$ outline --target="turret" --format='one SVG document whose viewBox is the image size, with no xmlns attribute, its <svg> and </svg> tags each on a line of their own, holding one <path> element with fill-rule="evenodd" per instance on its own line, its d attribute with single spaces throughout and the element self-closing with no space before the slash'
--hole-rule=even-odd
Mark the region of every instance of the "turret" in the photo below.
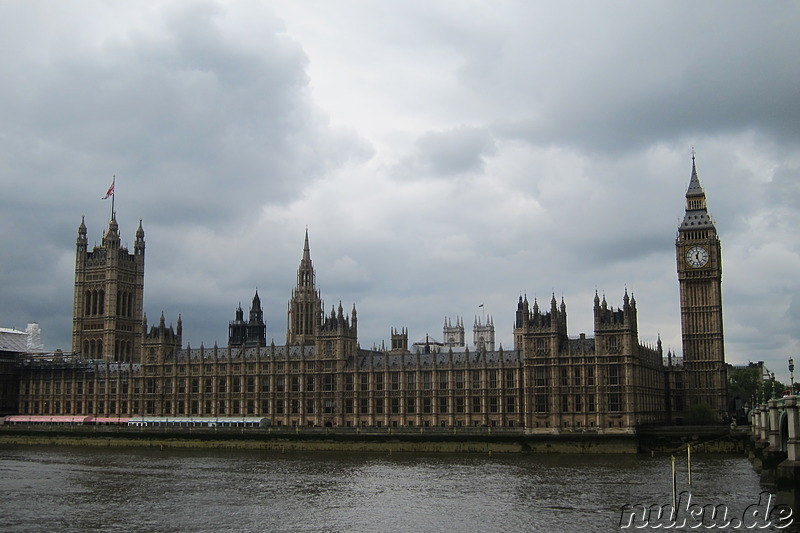
<svg viewBox="0 0 800 533">
<path fill-rule="evenodd" d="M 134 255 L 138 257 L 141 256 L 143 257 L 145 252 L 145 236 L 144 231 L 142 225 L 142 221 L 140 218 L 138 228 L 135 235 Z"/>
</svg>

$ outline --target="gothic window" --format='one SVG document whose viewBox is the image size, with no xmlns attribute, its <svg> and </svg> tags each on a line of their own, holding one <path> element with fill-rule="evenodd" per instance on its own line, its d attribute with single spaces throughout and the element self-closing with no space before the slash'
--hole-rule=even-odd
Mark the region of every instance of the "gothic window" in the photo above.
<svg viewBox="0 0 800 533">
<path fill-rule="evenodd" d="M 535 386 L 547 386 L 547 368 L 542 366 L 537 366 L 535 369 Z"/>
<path fill-rule="evenodd" d="M 515 387 L 515 371 L 513 370 L 506 370 L 505 379 L 505 388 L 510 389 Z"/>
<path fill-rule="evenodd" d="M 608 338 L 608 351 L 611 353 L 617 353 L 619 350 L 618 339 L 616 336 L 612 336 Z"/>
<path fill-rule="evenodd" d="M 516 401 L 515 397 L 511 396 L 507 396 L 509 397 L 506 397 L 506 412 L 511 413 L 517 412 L 516 411 Z"/>
<path fill-rule="evenodd" d="M 431 398 L 427 397 L 422 399 L 422 412 L 425 414 L 430 414 L 432 411 L 431 402 Z"/>
<path fill-rule="evenodd" d="M 541 354 L 546 352 L 546 344 L 545 339 L 541 338 L 537 338 L 539 339 L 536 339 L 536 352 Z"/>
<path fill-rule="evenodd" d="M 416 403 L 415 402 L 415 398 L 406 398 L 406 414 L 414 414 L 415 412 Z"/>
<path fill-rule="evenodd" d="M 617 393 L 610 393 L 608 399 L 609 411 L 613 412 L 617 412 L 622 410 L 621 394 Z"/>
<path fill-rule="evenodd" d="M 620 385 L 620 369 L 619 365 L 610 365 L 608 368 L 608 385 Z"/>
<path fill-rule="evenodd" d="M 490 370 L 489 373 L 489 388 L 493 389 L 497 388 L 498 385 L 497 380 L 497 370 Z"/>
</svg>

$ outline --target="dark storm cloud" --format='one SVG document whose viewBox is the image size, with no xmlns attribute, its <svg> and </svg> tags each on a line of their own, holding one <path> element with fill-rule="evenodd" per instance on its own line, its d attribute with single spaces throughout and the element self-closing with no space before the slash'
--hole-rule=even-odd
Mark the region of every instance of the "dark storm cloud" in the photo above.
<svg viewBox="0 0 800 533">
<path fill-rule="evenodd" d="M 1 324 L 48 319 L 44 339 L 69 337 L 63 303 L 71 301 L 71 288 L 63 288 L 63 265 L 55 264 L 54 256 L 71 256 L 81 212 L 87 213 L 90 244 L 98 242 L 106 228 L 110 202 L 99 201 L 116 174 L 116 204 L 124 243 L 131 243 L 138 219 L 143 217 L 148 239 L 148 254 L 175 263 L 176 242 L 187 242 L 187 232 L 205 228 L 209 236 L 240 233 L 259 216 L 262 205 L 287 203 L 301 194 L 304 187 L 340 164 L 371 157 L 371 147 L 350 130 L 330 127 L 326 115 L 313 104 L 308 86 L 308 59 L 299 44 L 283 33 L 283 25 L 272 12 L 252 3 L 240 8 L 208 2 L 177 2 L 138 11 L 137 5 L 121 4 L 118 13 L 99 3 L 81 3 L 79 11 L 55 3 L 49 13 L 34 2 L 4 4 L 0 18 L 0 40 L 3 50 L 0 71 L 0 172 L 4 265 L 0 278 L 4 305 Z M 60 302 L 62 318 L 52 306 L 24 304 L 33 295 Z M 168 294 L 149 291 L 147 307 L 164 307 Z M 197 261 L 185 253 L 176 261 L 189 271 Z"/>
<path fill-rule="evenodd" d="M 15 161 L 17 170 L 41 167 L 41 178 L 66 190 L 68 182 L 94 173 L 98 178 L 94 196 L 115 173 L 120 176 L 118 192 L 146 209 L 136 214 L 151 220 L 167 217 L 191 224 L 225 222 L 235 225 L 237 208 L 247 199 L 257 198 L 261 202 L 283 202 L 295 195 L 329 165 L 348 158 L 355 152 L 369 153 L 352 134 L 331 131 L 324 116 L 313 106 L 307 90 L 307 59 L 299 45 L 280 32 L 281 24 L 271 15 L 263 12 L 257 41 L 244 44 L 220 21 L 226 14 L 219 5 L 187 4 L 163 14 L 152 31 L 130 29 L 97 42 L 86 41 L 67 46 L 51 41 L 44 52 L 41 45 L 12 59 L 6 67 L 2 130 L 5 137 L 18 140 L 2 160 Z"/>
<path fill-rule="evenodd" d="M 740 2 L 723 4 L 716 2 L 686 5 L 686 11 L 671 3 L 611 3 L 595 4 L 580 3 L 580 9 L 568 12 L 539 4 L 527 5 L 503 33 L 499 31 L 487 38 L 496 54 L 468 53 L 459 74 L 464 82 L 493 102 L 497 115 L 507 118 L 498 122 L 501 131 L 540 143 L 558 143 L 596 151 L 629 150 L 680 136 L 754 129 L 795 144 L 800 133 L 796 126 L 800 119 L 800 71 L 788 51 L 800 48 L 800 35 L 793 29 L 800 18 L 800 8 L 793 2 L 774 2 L 766 16 L 762 5 Z M 501 79 L 516 81 L 498 88 Z"/>
</svg>

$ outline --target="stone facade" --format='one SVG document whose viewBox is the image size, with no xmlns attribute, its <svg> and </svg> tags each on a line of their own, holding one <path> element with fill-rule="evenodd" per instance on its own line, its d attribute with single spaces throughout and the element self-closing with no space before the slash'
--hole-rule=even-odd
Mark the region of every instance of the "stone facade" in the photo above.
<svg viewBox="0 0 800 533">
<path fill-rule="evenodd" d="M 585 432 L 630 433 L 639 424 L 668 422 L 685 399 L 683 388 L 673 390 L 677 382 L 707 387 L 692 401 L 725 402 L 716 365 L 721 354 L 721 320 L 711 333 L 701 335 L 690 325 L 706 320 L 706 299 L 719 303 L 719 242 L 712 228 L 703 227 L 703 237 L 681 227 L 677 244 L 687 371 L 672 362 L 672 353 L 665 364 L 660 339 L 654 347 L 639 342 L 636 299 L 625 290 L 620 308 L 611 307 L 597 292 L 593 300 L 594 336 L 568 336 L 566 304 L 553 296 L 546 309 L 520 295 L 516 309 L 513 348 L 494 347 L 494 320 L 475 320 L 473 347 L 466 345 L 462 319 L 445 320 L 443 343 L 428 341 L 409 346 L 407 328 L 391 329 L 391 349 L 361 349 L 358 338 L 356 307 L 346 313 L 340 303 L 324 315 L 306 232 L 296 285 L 288 302 L 286 345 L 267 345 L 261 300 L 256 292 L 246 321 L 240 305 L 229 325 L 228 347 L 183 347 L 181 318 L 174 329 L 163 317 L 148 330 L 141 303 L 144 261 L 144 232 L 139 224 L 134 255 L 121 248 L 114 217 L 101 246 L 87 253 L 85 224 L 79 227 L 75 286 L 74 355 L 26 358 L 19 365 L 19 411 L 31 415 L 157 416 L 194 417 L 256 416 L 268 418 L 273 425 L 359 427 L 522 427 L 533 433 Z M 686 269 L 682 260 L 695 246 L 706 246 L 711 257 L 702 277 Z M 699 335 L 715 349 L 699 352 L 692 343 Z M 687 203 L 687 214 L 703 208 L 703 204 Z M 696 195 L 694 168 L 688 194 Z"/>
</svg>

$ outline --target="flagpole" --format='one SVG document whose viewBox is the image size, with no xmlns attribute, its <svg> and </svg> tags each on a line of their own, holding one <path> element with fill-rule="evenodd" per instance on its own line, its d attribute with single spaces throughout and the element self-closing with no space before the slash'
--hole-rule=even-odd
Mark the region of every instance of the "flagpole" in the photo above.
<svg viewBox="0 0 800 533">
<path fill-rule="evenodd" d="M 112 194 L 112 209 L 111 218 L 114 219 L 115 217 L 115 174 L 112 178 L 112 189 L 114 194 Z"/>
</svg>

